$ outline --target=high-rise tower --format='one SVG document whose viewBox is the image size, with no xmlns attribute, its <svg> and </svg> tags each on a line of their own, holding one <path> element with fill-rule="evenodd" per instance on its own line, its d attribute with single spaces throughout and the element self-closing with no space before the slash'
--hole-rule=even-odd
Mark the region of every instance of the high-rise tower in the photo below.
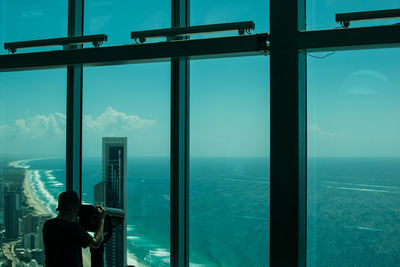
<svg viewBox="0 0 400 267">
<path fill-rule="evenodd" d="M 94 204 L 96 205 L 100 205 L 105 206 L 105 191 L 104 182 L 103 180 L 94 186 Z"/>
<path fill-rule="evenodd" d="M 13 240 L 17 239 L 19 234 L 18 223 L 18 207 L 17 203 L 18 199 L 18 196 L 16 192 L 5 192 L 4 195 L 4 216 L 5 232 L 5 236 L 7 240 Z"/>
<path fill-rule="evenodd" d="M 104 205 L 107 207 L 118 208 L 126 211 L 126 182 L 127 141 L 127 137 L 103 137 L 102 142 L 103 181 L 104 197 Z M 105 245 L 105 266 L 127 266 L 127 248 L 126 217 L 123 223 L 113 230 L 112 237 Z M 97 192 L 101 191 L 99 187 Z"/>
</svg>

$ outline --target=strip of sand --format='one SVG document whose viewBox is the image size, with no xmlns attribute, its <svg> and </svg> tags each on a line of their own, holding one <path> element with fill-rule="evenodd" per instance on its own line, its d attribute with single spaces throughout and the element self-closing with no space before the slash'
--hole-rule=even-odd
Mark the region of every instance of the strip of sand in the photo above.
<svg viewBox="0 0 400 267">
<path fill-rule="evenodd" d="M 38 215 L 48 214 L 48 213 L 37 201 L 33 196 L 32 193 L 29 183 L 30 171 L 28 170 L 25 171 L 25 176 L 23 184 L 23 190 L 26 197 L 26 201 L 29 206 L 33 208 Z"/>
</svg>

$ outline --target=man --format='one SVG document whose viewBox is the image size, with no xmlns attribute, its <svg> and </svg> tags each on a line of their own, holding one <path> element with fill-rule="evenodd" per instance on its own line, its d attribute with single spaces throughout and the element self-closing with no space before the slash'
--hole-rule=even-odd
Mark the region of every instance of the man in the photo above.
<svg viewBox="0 0 400 267">
<path fill-rule="evenodd" d="M 45 262 L 47 267 L 83 267 L 81 247 L 85 248 L 88 246 L 94 248 L 98 248 L 101 244 L 103 233 L 105 213 L 105 209 L 101 206 L 97 206 L 99 217 L 98 227 L 94 237 L 88 234 L 86 230 L 77 222 L 77 217 L 79 213 L 80 205 L 80 201 L 76 192 L 72 191 L 67 191 L 60 194 L 58 200 L 58 207 L 59 215 L 55 218 L 46 221 L 43 227 L 43 237 L 45 249 Z"/>
</svg>

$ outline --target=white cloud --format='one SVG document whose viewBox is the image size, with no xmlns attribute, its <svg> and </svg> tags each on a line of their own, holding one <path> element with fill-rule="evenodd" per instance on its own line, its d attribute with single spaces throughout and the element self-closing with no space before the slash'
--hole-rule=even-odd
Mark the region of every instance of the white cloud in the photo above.
<svg viewBox="0 0 400 267">
<path fill-rule="evenodd" d="M 14 127 L 9 127 L 11 134 L 13 131 L 15 135 L 19 136 L 24 135 L 29 136 L 33 138 L 37 138 L 47 136 L 58 136 L 65 135 L 66 123 L 66 116 L 61 113 L 52 113 L 48 115 L 42 115 L 38 114 L 33 116 L 26 119 L 16 119 Z"/>
<path fill-rule="evenodd" d="M 343 133 L 331 132 L 321 129 L 317 123 L 313 123 L 309 128 L 310 133 L 314 133 L 317 134 L 322 137 L 336 137 L 343 136 Z"/>
<path fill-rule="evenodd" d="M 133 130 L 147 127 L 155 125 L 158 122 L 155 120 L 151 120 L 143 119 L 138 116 L 134 115 L 130 115 L 126 113 L 115 110 L 111 107 L 108 107 L 105 112 L 101 114 L 95 118 L 90 115 L 85 116 L 83 120 L 83 130 L 88 134 L 94 133 L 99 134 L 111 135 L 120 134 L 133 131 Z"/>
<path fill-rule="evenodd" d="M 47 115 L 36 114 L 27 118 L 15 120 L 14 125 L 0 125 L 0 136 L 9 138 L 16 137 L 29 138 L 33 139 L 51 137 L 65 137 L 66 131 L 66 115 L 61 113 L 51 113 Z M 85 116 L 83 120 L 83 131 L 89 135 L 111 135 L 128 133 L 134 130 L 149 127 L 154 125 L 158 122 L 155 120 L 151 120 L 143 119 L 138 116 L 129 114 L 115 110 L 111 107 L 108 107 L 105 111 L 97 117 L 94 117 L 90 115 Z"/>
</svg>

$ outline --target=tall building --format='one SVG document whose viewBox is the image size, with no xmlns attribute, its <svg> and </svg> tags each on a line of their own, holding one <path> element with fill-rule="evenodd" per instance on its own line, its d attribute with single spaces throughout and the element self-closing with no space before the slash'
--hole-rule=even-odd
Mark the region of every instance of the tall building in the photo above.
<svg viewBox="0 0 400 267">
<path fill-rule="evenodd" d="M 105 199 L 104 193 L 105 195 L 104 181 L 100 181 L 99 183 L 95 185 L 94 190 L 94 204 L 97 205 L 105 205 L 104 202 L 104 197 Z"/>
<path fill-rule="evenodd" d="M 0 185 L 0 210 L 3 211 L 4 209 L 4 197 L 6 190 L 5 190 L 7 183 L 2 181 L 2 183 Z"/>
<path fill-rule="evenodd" d="M 19 226 L 17 204 L 18 197 L 16 192 L 4 192 L 4 215 L 5 235 L 6 239 L 12 240 L 13 239 L 17 239 L 19 234 Z"/>
<path fill-rule="evenodd" d="M 127 152 L 127 137 L 103 137 L 102 142 L 103 181 L 103 185 L 97 188 L 97 192 L 100 194 L 102 189 L 104 194 L 104 203 L 106 207 L 117 208 L 125 210 L 126 208 L 126 178 L 127 170 L 126 166 Z M 112 237 L 105 245 L 105 260 L 106 266 L 127 266 L 127 247 L 126 242 L 127 238 L 126 229 L 126 218 L 124 222 L 113 230 Z"/>
<path fill-rule="evenodd" d="M 7 192 L 15 192 L 17 193 L 18 191 L 15 185 L 15 183 L 11 182 L 3 182 L 1 185 L 1 192 L 1 209 L 4 210 L 5 206 L 5 196 Z M 18 203 L 17 205 L 16 203 L 16 209 L 17 207 Z M 15 200 L 18 202 L 18 199 Z"/>
<path fill-rule="evenodd" d="M 22 224 L 21 231 L 22 234 L 36 233 L 36 229 L 37 225 L 38 217 L 33 215 L 34 214 L 29 214 L 25 216 L 24 216 L 22 220 Z"/>
<path fill-rule="evenodd" d="M 27 249 L 32 250 L 36 248 L 37 239 L 37 235 L 34 233 L 30 233 L 28 234 L 24 234 L 23 238 L 24 244 L 24 249 Z"/>
</svg>

